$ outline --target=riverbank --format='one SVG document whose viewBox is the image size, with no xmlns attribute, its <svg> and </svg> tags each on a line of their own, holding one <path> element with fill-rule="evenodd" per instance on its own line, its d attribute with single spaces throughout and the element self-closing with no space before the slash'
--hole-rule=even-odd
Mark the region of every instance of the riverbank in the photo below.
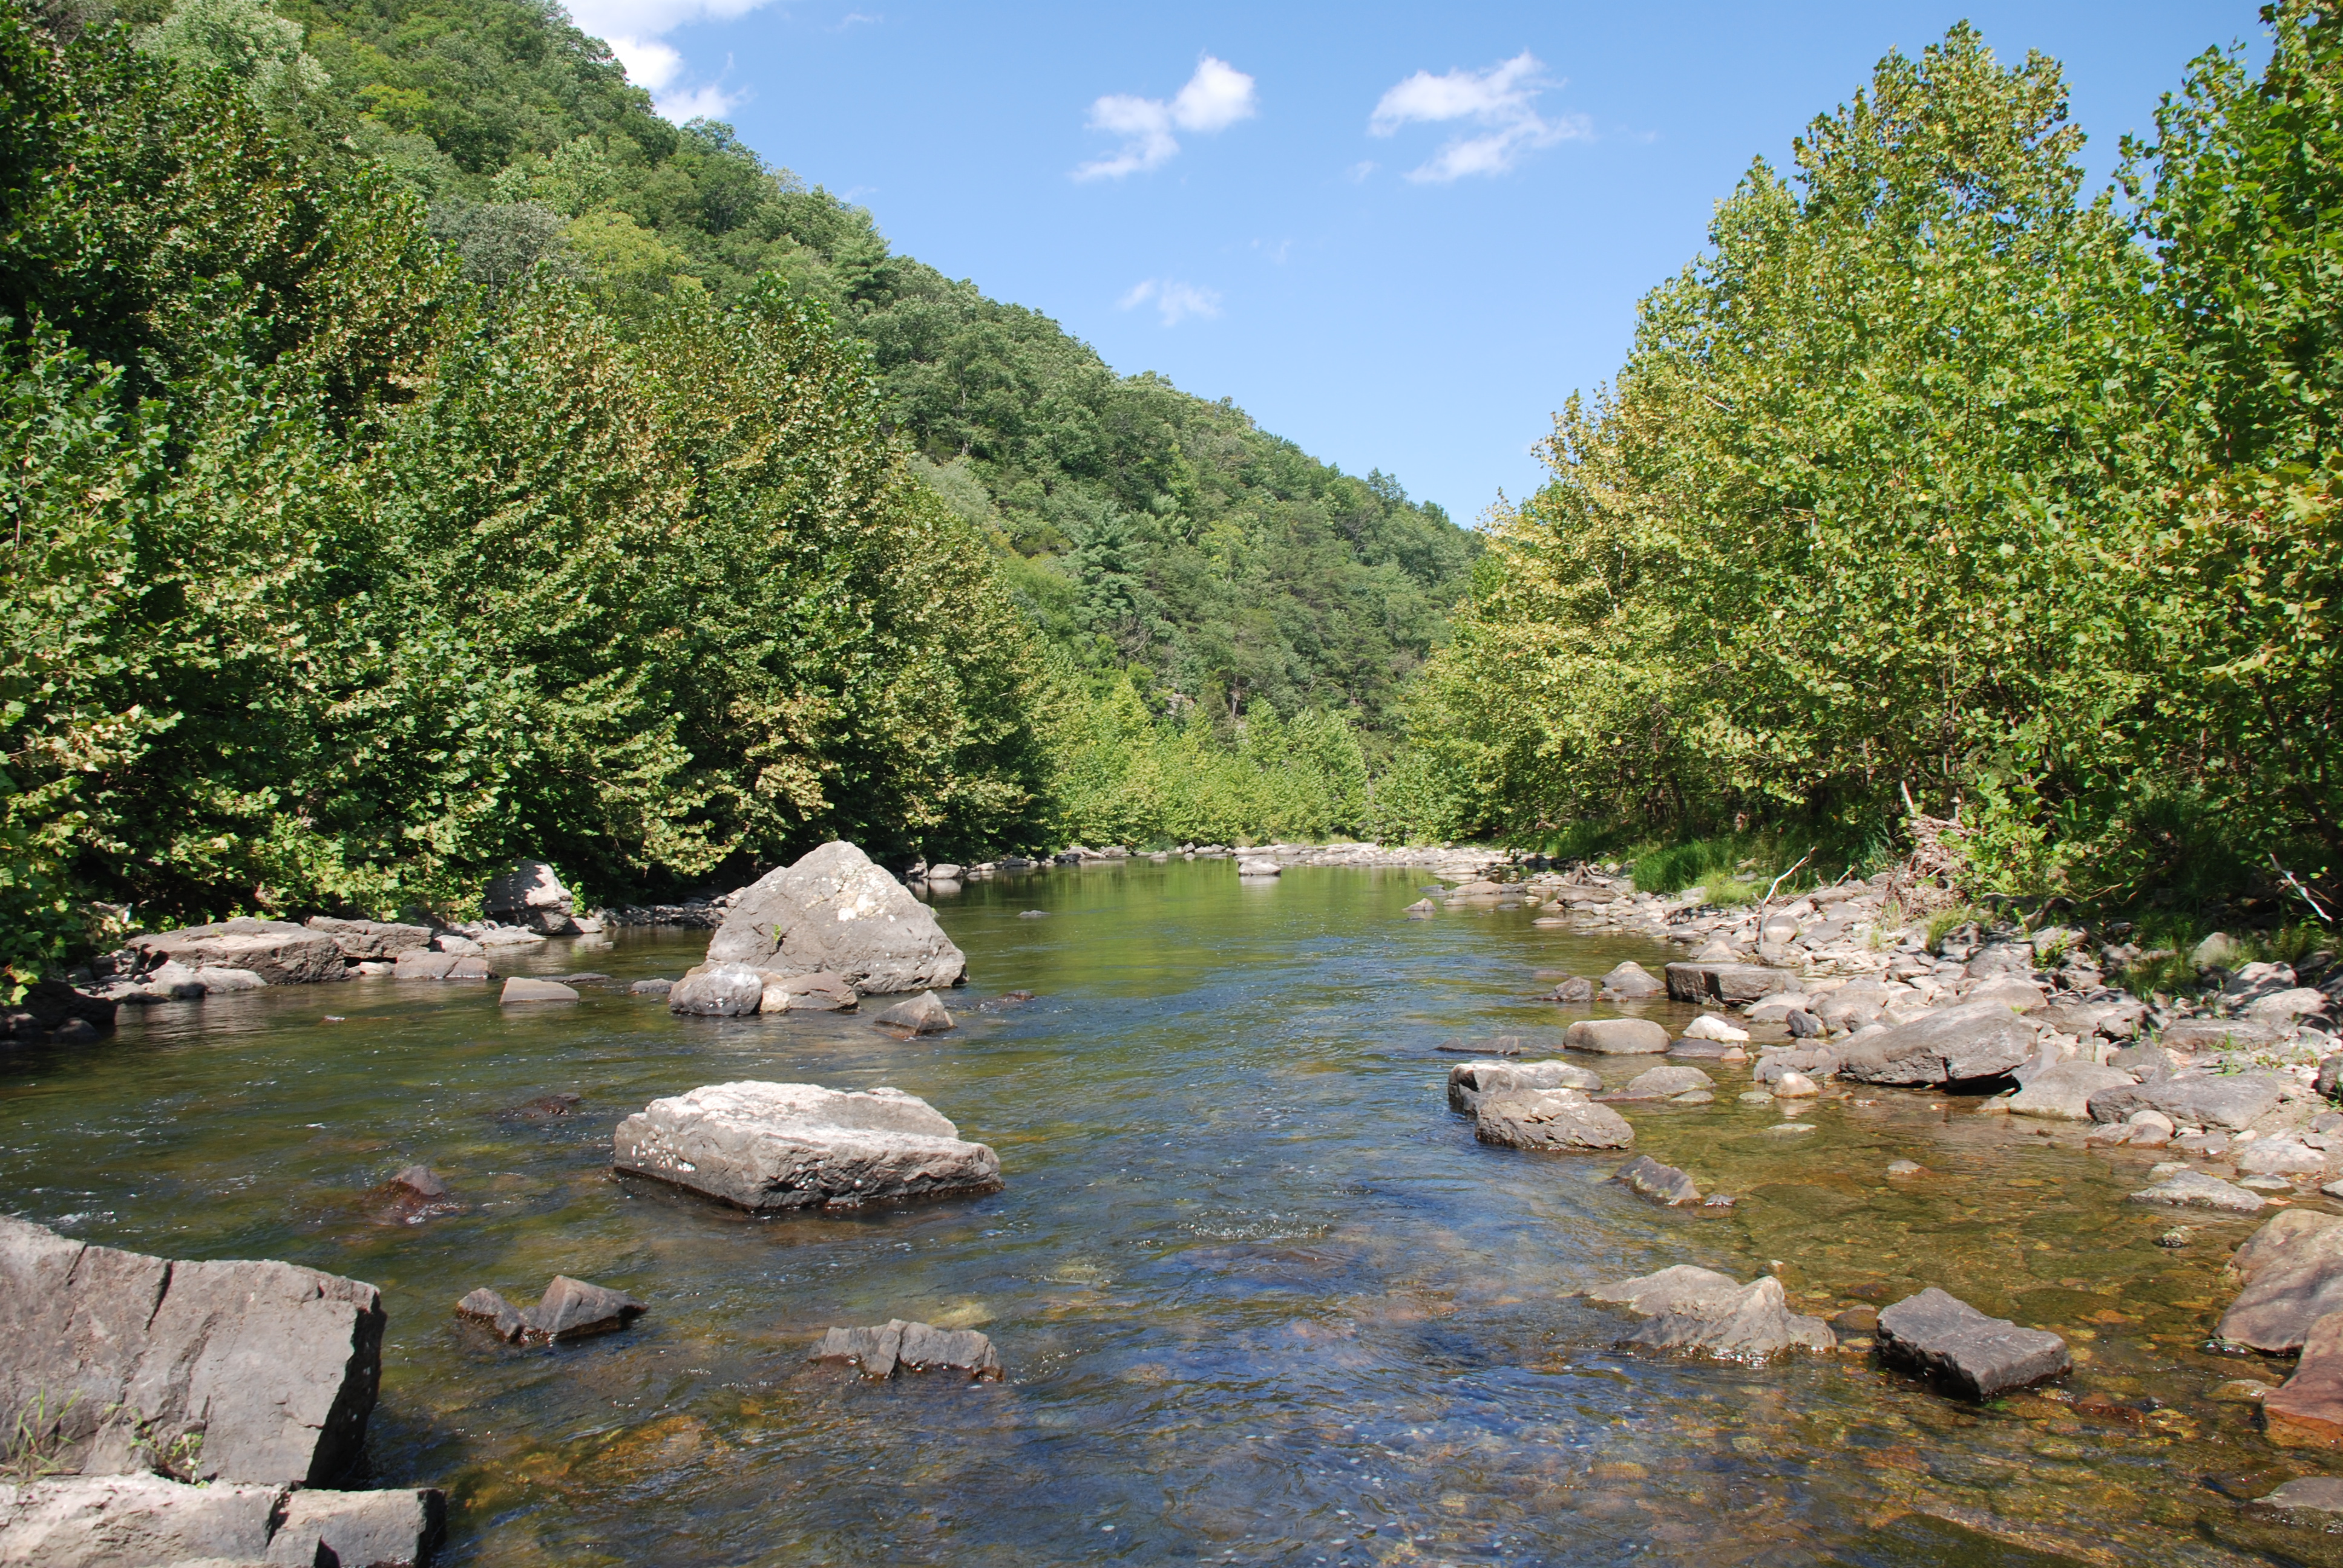
<svg viewBox="0 0 2343 1568">
<path fill-rule="evenodd" d="M 609 975 L 558 1009 L 498 1009 L 491 990 L 384 980 L 260 990 L 129 1010 L 107 1049 L 21 1052 L 0 1086 L 15 1133 L 0 1158 L 9 1206 L 77 1235 L 174 1257 L 277 1257 L 376 1283 L 387 1311 L 382 1393 L 370 1429 L 373 1485 L 437 1484 L 449 1494 L 447 1563 L 778 1562 L 1021 1563 L 1124 1557 L 1394 1563 L 2006 1560 L 2021 1549 L 2082 1563 L 2331 1561 L 2328 1535 L 2252 1501 L 2331 1462 L 2268 1446 L 2236 1382 L 2278 1382 L 2285 1361 L 2206 1348 L 2234 1291 L 2221 1269 L 2255 1220 L 2184 1217 L 2128 1203 L 2163 1152 L 2085 1147 L 2086 1128 L 1979 1111 L 1988 1097 L 1828 1083 L 1795 1117 L 1754 1103 L 1757 1063 L 1704 1060 L 1711 1102 L 1617 1104 L 1644 1153 L 1736 1200 L 1730 1210 L 1663 1208 L 1608 1180 L 1625 1156 L 1555 1157 L 1486 1146 L 1445 1100 L 1452 1044 L 1557 1056 L 1572 1019 L 1636 1014 L 1680 1033 L 1704 1010 L 1675 1000 L 1564 1007 L 1551 991 L 1631 960 L 1657 977 L 1694 950 L 1624 926 L 1632 910 L 1552 914 L 1501 890 L 1407 920 L 1430 876 L 1313 867 L 1243 879 L 1230 862 L 1130 859 L 973 879 L 930 903 L 971 967 L 950 1034 L 897 1041 L 849 1015 L 679 1019 L 628 987 L 697 962 L 706 933 L 624 930 L 515 951 L 514 973 Z M 1006 1185 L 992 1196 L 854 1219 L 758 1219 L 608 1174 L 611 1132 L 652 1099 L 739 1078 L 903 1089 L 999 1151 Z M 1794 1308 L 1835 1321 L 1932 1286 L 2068 1340 L 2077 1368 L 2064 1383 L 1981 1408 L 1949 1400 L 1859 1352 L 1781 1358 L 1764 1367 L 1616 1348 L 1634 1322 L 1579 1292 L 1680 1262 L 1782 1281 Z M 867 1384 L 802 1360 L 828 1327 L 901 1318 L 987 1333 L 1008 1375 L 998 1384 Z M 558 1272 L 622 1290 L 651 1308 L 624 1336 L 517 1351 L 455 1319 L 454 1300 L 480 1285 L 530 1296 Z M 461 1211 L 385 1224 L 366 1195 L 417 1161 L 441 1175 Z M 1567 1054 L 1615 1091 L 1657 1060 Z M 1016 988 L 1041 993 L 1021 1009 L 985 1010 Z"/>
</svg>

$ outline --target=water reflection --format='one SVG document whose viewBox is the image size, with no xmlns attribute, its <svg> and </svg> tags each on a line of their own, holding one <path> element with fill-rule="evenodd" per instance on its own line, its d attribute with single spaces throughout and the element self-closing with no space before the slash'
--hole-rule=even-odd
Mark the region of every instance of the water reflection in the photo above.
<svg viewBox="0 0 2343 1568">
<path fill-rule="evenodd" d="M 1443 1042 L 1513 1035 L 1539 1055 L 1567 1020 L 1534 976 L 1668 956 L 1644 940 L 1594 940 L 1494 910 L 1406 921 L 1422 874 L 1306 870 L 1246 887 L 1227 861 L 1094 868 L 968 885 L 939 911 L 973 961 L 957 1033 L 900 1043 L 851 1019 L 677 1020 L 623 984 L 688 967 L 705 940 L 630 933 L 501 967 L 615 976 L 577 1005 L 503 1011 L 485 988 L 370 981 L 160 1009 L 106 1047 L 18 1061 L 5 1079 L 9 1207 L 91 1238 L 179 1256 L 282 1256 L 379 1283 L 391 1315 L 374 1473 L 451 1487 L 454 1563 L 483 1564 L 1217 1563 L 2224 1563 L 2343 1561 L 2329 1538 L 2237 1503 L 2329 1462 L 2269 1449 L 2219 1383 L 2278 1369 L 2203 1352 L 2239 1222 L 2207 1221 L 2179 1252 L 2153 1246 L 2170 1217 L 2122 1207 L 2147 1161 L 2092 1153 L 1939 1099 L 1868 1091 L 1801 1111 L 1814 1133 L 1775 1137 L 1776 1110 L 1739 1103 L 1746 1072 L 1714 1064 L 1715 1104 L 1628 1106 L 1640 1148 L 1741 1200 L 1732 1211 L 1659 1211 L 1604 1181 L 1615 1163 L 1485 1149 L 1444 1105 Z M 1000 1150 L 1009 1187 L 984 1200 L 853 1217 L 747 1217 L 606 1171 L 610 1129 L 650 1097 L 741 1076 L 907 1089 Z M 2066 1388 L 1967 1410 L 1849 1356 L 1749 1367 L 1614 1352 L 1621 1320 L 1572 1298 L 1586 1284 L 1682 1261 L 1749 1275 L 1775 1264 L 1801 1309 L 1834 1315 L 1934 1284 L 2073 1340 L 2079 1370 Z M 894 1316 L 986 1331 L 1010 1371 L 1000 1385 L 906 1375 L 881 1386 L 801 1359 L 822 1328 Z M 653 1305 L 629 1333 L 556 1349 L 511 1350 L 455 1321 L 451 1302 L 478 1284 L 529 1299 L 558 1271 L 623 1288 Z M 380 1224 L 367 1194 L 410 1161 L 447 1178 L 466 1211 L 411 1226 Z M 997 1013 L 970 1005 L 1014 987 L 1040 999 Z M 553 1094 L 578 1097 L 565 1114 L 515 1114 Z M 1621 1082 L 1650 1060 L 1594 1063 Z"/>
</svg>

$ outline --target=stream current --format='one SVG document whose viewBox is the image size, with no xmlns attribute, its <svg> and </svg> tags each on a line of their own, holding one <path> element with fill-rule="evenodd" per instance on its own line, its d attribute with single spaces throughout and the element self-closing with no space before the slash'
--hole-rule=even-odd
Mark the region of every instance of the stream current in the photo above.
<svg viewBox="0 0 2343 1568">
<path fill-rule="evenodd" d="M 2245 1502 L 2343 1459 L 2271 1449 L 2220 1384 L 2285 1369 L 2204 1349 L 2222 1303 L 2221 1262 L 2251 1222 L 2187 1218 L 2191 1245 L 2157 1247 L 2173 1215 L 2123 1205 L 2148 1161 L 2093 1151 L 1945 1097 L 1882 1090 L 1823 1101 L 1782 1134 L 1780 1111 L 1739 1103 L 1746 1070 L 1713 1065 L 1715 1104 L 1624 1106 L 1644 1151 L 1738 1199 L 1731 1210 L 1664 1211 L 1607 1181 L 1619 1156 L 1555 1157 L 1483 1146 L 1444 1101 L 1445 1043 L 1520 1036 L 1525 1056 L 1555 1054 L 1572 1010 L 1538 999 L 1553 975 L 1671 956 L 1653 941 L 1534 927 L 1526 910 L 1402 919 L 1422 873 L 1313 869 L 1242 886 L 1229 861 L 1103 864 L 973 883 L 938 911 L 971 965 L 955 1032 L 903 1044 L 853 1018 L 679 1019 L 622 986 L 697 962 L 706 932 L 623 932 L 498 958 L 501 973 L 608 972 L 578 1003 L 499 1009 L 493 986 L 368 980 L 132 1010 L 109 1042 L 10 1059 L 0 1205 L 88 1240 L 179 1258 L 276 1257 L 376 1282 L 389 1313 L 369 1483 L 442 1485 L 451 1499 L 443 1563 L 494 1565 L 1217 1563 L 2343 1563 L 2343 1541 Z M 992 1197 L 859 1215 L 754 1218 L 608 1170 L 612 1128 L 649 1099 L 739 1078 L 904 1089 L 1000 1151 L 1007 1187 Z M 1678 1262 L 1782 1277 L 1798 1309 L 1830 1315 L 1937 1284 L 1986 1311 L 2066 1334 L 2078 1366 L 2061 1389 L 1964 1407 L 1856 1354 L 1793 1357 L 1762 1367 L 1614 1349 L 1630 1321 L 1573 1292 Z M 985 1331 L 1009 1372 L 999 1384 L 908 1372 L 883 1385 L 802 1359 L 823 1328 L 894 1317 Z M 628 1290 L 651 1307 L 629 1332 L 557 1348 L 505 1347 L 449 1310 L 481 1284 L 526 1303 L 558 1272 Z M 409 1225 L 368 1193 L 407 1163 L 427 1163 L 467 1208 Z M 1584 1059 L 1616 1085 L 1656 1059 Z M 580 1097 L 565 1116 L 520 1110 L 562 1092 Z M 1012 987 L 1039 1000 L 987 1010 Z"/>
</svg>

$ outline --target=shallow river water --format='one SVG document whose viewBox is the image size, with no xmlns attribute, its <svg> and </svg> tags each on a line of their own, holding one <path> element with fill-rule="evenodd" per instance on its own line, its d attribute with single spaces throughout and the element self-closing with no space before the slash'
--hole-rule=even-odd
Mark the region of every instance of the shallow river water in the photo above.
<svg viewBox="0 0 2343 1568">
<path fill-rule="evenodd" d="M 2262 1516 L 2244 1500 L 2343 1461 L 2272 1450 L 2219 1384 L 2284 1369 L 2203 1349 L 2226 1292 L 2218 1271 L 2248 1223 L 2193 1221 L 2190 1247 L 2156 1247 L 2172 1217 L 2121 1205 L 2147 1161 L 2042 1137 L 1961 1101 L 1888 1091 L 1824 1101 L 1792 1135 L 1723 1067 L 1714 1105 L 1624 1107 L 1644 1151 L 1740 1200 L 1731 1211 L 1664 1211 L 1606 1181 L 1619 1157 L 1553 1157 L 1481 1146 L 1444 1101 L 1445 1042 L 1514 1034 L 1544 1055 L 1574 1012 L 1537 1000 L 1537 974 L 1666 960 L 1656 944 L 1539 928 L 1513 910 L 1402 920 L 1420 874 L 1307 869 L 1254 887 L 1224 861 L 1092 867 L 972 885 L 939 912 L 971 961 L 955 1033 L 901 1044 L 854 1019 L 686 1020 L 611 988 L 571 1004 L 499 1010 L 492 988 L 375 980 L 157 1008 L 96 1049 L 16 1058 L 5 1069 L 0 1206 L 91 1240 L 178 1257 L 280 1257 L 379 1284 L 390 1319 L 369 1449 L 374 1484 L 438 1483 L 451 1497 L 447 1563 L 486 1565 L 1216 1563 L 2343 1563 L 2343 1538 Z M 650 1098 L 743 1078 L 905 1089 L 1000 1151 L 1007 1188 L 990 1198 L 854 1217 L 751 1218 L 608 1171 L 611 1129 Z M 1629 1322 L 1573 1292 L 1679 1261 L 1781 1277 L 1803 1310 L 1831 1313 L 1939 1284 L 1986 1310 L 2066 1333 L 2079 1365 L 2061 1390 L 1965 1408 L 1854 1353 L 1745 1365 L 1614 1350 Z M 824 1327 L 893 1317 L 984 1330 L 1009 1370 L 998 1385 L 908 1373 L 883 1386 L 801 1359 Z M 484 1284 L 526 1302 L 558 1271 L 628 1290 L 652 1307 L 629 1332 L 550 1350 L 507 1348 L 450 1313 L 457 1297 Z M 705 932 L 553 943 L 504 970 L 677 976 L 704 950 Z M 390 1223 L 368 1191 L 411 1161 L 430 1164 L 468 1208 L 420 1224 Z M 582 1096 L 574 1113 L 548 1121 L 508 1113 L 556 1091 Z M 1012 987 L 1041 993 L 1022 1008 L 980 1010 Z M 1622 1082 L 1651 1058 L 1593 1063 Z M 1890 1181 L 1898 1157 L 1928 1173 Z"/>
</svg>

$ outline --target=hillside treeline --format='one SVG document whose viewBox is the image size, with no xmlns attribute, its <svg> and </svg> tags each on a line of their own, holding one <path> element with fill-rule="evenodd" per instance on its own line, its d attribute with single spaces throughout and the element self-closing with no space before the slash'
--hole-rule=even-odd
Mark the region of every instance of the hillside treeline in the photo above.
<svg viewBox="0 0 2343 1568">
<path fill-rule="evenodd" d="M 2272 53 L 2258 75 L 2226 52 L 2197 59 L 2108 193 L 2087 194 L 2059 67 L 2039 55 L 2006 67 L 1966 25 L 1916 58 L 1890 55 L 1855 101 L 1812 123 L 1786 175 L 1759 161 L 1716 211 L 1708 252 L 1643 300 L 1632 352 L 1613 383 L 1565 407 L 1544 449 L 1551 481 L 1497 521 L 1467 618 L 1421 688 L 1417 728 L 1449 829 L 1548 834 L 1610 823 L 1660 837 L 1789 822 L 1852 840 L 1914 812 L 1948 819 L 1979 883 L 2108 900 L 2185 896 L 2285 871 L 2332 890 L 2343 867 L 2336 596 L 2343 587 L 2343 17 L 2292 0 L 2265 11 Z"/>
<path fill-rule="evenodd" d="M 578 31 L 549 0 L 280 0 L 330 90 L 307 95 L 300 111 L 324 136 L 347 138 L 426 204 L 431 226 L 472 279 L 494 288 L 535 268 L 576 279 L 623 336 L 679 291 L 735 301 L 777 276 L 868 349 L 888 421 L 914 448 L 917 470 L 957 513 L 995 543 L 1011 591 L 1101 703 L 1134 682 L 1154 718 L 1178 731 L 1200 708 L 1231 745 L 1257 706 L 1288 718 L 1316 709 L 1343 717 L 1380 758 L 1398 727 L 1400 689 L 1443 635 L 1480 540 L 1380 474 L 1345 476 L 1257 428 L 1239 408 L 1188 396 L 1155 375 L 1118 376 L 1045 315 L 995 300 L 890 247 L 870 215 L 764 161 L 721 124 L 663 122 L 599 42 Z M 161 21 L 167 0 L 122 0 L 117 15 L 136 25 Z M 176 15 L 256 7 L 258 0 L 180 0 Z"/>
</svg>

